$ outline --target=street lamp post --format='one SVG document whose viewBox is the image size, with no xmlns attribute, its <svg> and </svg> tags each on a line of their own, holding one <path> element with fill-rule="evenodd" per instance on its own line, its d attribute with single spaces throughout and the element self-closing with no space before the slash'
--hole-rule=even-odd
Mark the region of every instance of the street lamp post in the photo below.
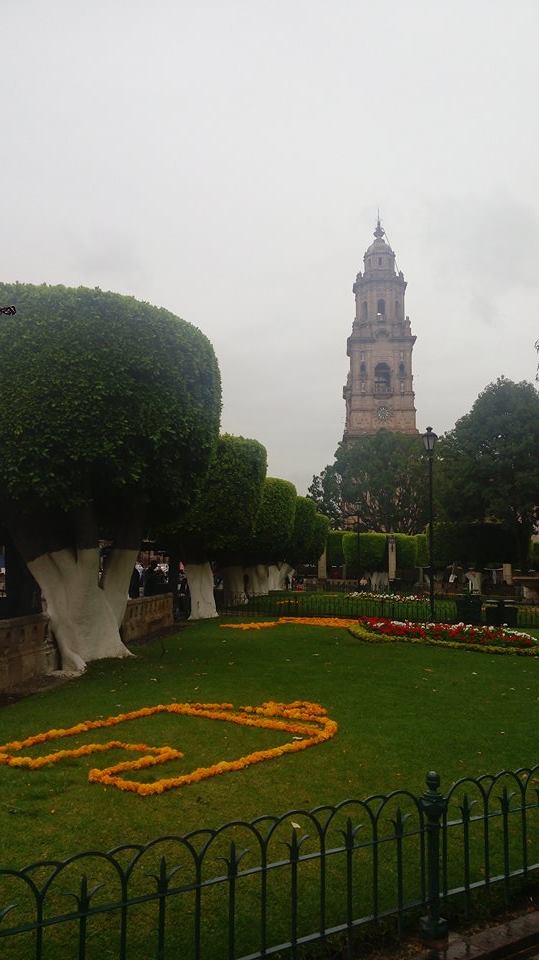
<svg viewBox="0 0 539 960">
<path fill-rule="evenodd" d="M 361 583 L 360 560 L 360 517 L 358 512 L 357 519 L 357 555 L 358 577 L 358 591 L 360 588 Z"/>
<path fill-rule="evenodd" d="M 433 452 L 438 438 L 429 425 L 423 435 L 423 442 L 428 455 L 429 473 L 429 582 L 430 614 L 431 622 L 434 621 L 434 568 L 433 545 Z"/>
</svg>

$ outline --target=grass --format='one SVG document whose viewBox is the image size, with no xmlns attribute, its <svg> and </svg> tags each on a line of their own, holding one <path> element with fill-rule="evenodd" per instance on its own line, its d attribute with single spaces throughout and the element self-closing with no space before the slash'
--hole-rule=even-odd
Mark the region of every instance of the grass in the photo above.
<svg viewBox="0 0 539 960">
<path fill-rule="evenodd" d="M 343 629 L 287 625 L 264 631 L 225 631 L 214 621 L 190 624 L 177 634 L 136 649 L 136 659 L 92 663 L 86 675 L 53 691 L 43 692 L 4 708 L 0 713 L 0 743 L 50 729 L 160 703 L 194 701 L 260 705 L 263 701 L 305 699 L 319 702 L 340 725 L 336 738 L 321 746 L 153 797 L 143 798 L 86 782 L 87 769 L 125 758 L 125 754 L 68 761 L 37 771 L 0 767 L 0 827 L 3 841 L 1 867 L 19 867 L 42 858 L 63 858 L 81 849 L 105 850 L 123 843 L 142 843 L 160 835 L 185 833 L 203 827 L 216 827 L 227 821 L 314 807 L 400 788 L 422 793 L 426 770 L 437 769 L 446 788 L 456 778 L 530 765 L 538 760 L 539 659 L 508 657 L 400 644 L 360 645 Z M 113 728 L 112 738 L 179 747 L 186 757 L 157 770 L 160 777 L 281 743 L 287 736 L 201 719 L 160 715 Z M 91 741 L 111 739 L 111 730 L 100 730 L 34 749 L 32 754 Z M 100 958 L 117 956 L 99 947 Z M 207 952 L 207 960 L 214 960 L 222 954 Z"/>
</svg>

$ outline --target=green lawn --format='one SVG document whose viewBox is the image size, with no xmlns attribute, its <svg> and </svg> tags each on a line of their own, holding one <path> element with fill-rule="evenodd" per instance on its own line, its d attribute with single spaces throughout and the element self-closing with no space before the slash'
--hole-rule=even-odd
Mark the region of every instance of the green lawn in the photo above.
<svg viewBox="0 0 539 960">
<path fill-rule="evenodd" d="M 445 787 L 457 778 L 534 764 L 539 758 L 536 723 L 539 710 L 539 659 L 492 655 L 403 644 L 361 645 L 342 629 L 287 625 L 268 630 L 244 632 L 220 629 L 218 621 L 188 625 L 177 634 L 136 649 L 137 658 L 93 664 L 82 678 L 7 706 L 0 713 L 0 742 L 161 703 L 197 701 L 256 705 L 268 700 L 288 701 L 302 699 L 320 702 L 339 725 L 338 735 L 328 743 L 147 799 L 86 781 L 87 769 L 126 759 L 120 752 L 76 760 L 33 771 L 0 766 L 0 814 L 2 838 L 2 867 L 19 867 L 41 858 L 62 858 L 83 849 L 104 850 L 123 843 L 142 843 L 164 834 L 183 834 L 202 827 L 215 827 L 231 819 L 246 819 L 391 791 L 397 787 L 422 793 L 426 770 L 437 769 Z M 185 753 L 184 759 L 156 769 L 159 778 L 284 742 L 289 736 L 202 719 L 161 715 L 33 748 L 32 755 L 113 738 L 177 747 Z M 99 947 L 100 958 L 114 957 Z"/>
</svg>

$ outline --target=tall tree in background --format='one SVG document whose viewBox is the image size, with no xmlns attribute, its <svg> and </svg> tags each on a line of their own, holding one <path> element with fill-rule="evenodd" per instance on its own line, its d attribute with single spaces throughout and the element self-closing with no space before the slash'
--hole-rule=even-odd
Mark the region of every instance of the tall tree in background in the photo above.
<svg viewBox="0 0 539 960">
<path fill-rule="evenodd" d="M 317 504 L 318 510 L 333 519 L 338 513 L 342 524 L 343 515 L 358 515 L 362 526 L 366 530 L 384 532 L 397 531 L 410 534 L 418 532 L 424 527 L 427 517 L 427 494 L 426 471 L 421 438 L 380 430 L 376 434 L 341 443 L 336 453 L 336 461 L 314 479 L 308 491 Z"/>
<path fill-rule="evenodd" d="M 444 439 L 439 451 L 443 459 L 443 497 L 446 514 L 450 519 L 473 521 L 496 519 L 504 523 L 514 537 L 521 570 L 527 567 L 530 537 L 538 517 L 539 493 L 539 396 L 533 385 L 527 382 L 514 383 L 502 377 L 486 387 L 475 402 L 470 413 L 460 419 Z"/>
<path fill-rule="evenodd" d="M 341 529 L 343 522 L 343 515 L 341 489 L 341 477 L 336 473 L 334 465 L 329 465 L 318 475 L 314 475 L 312 482 L 308 489 L 307 497 L 315 502 L 318 512 L 328 518 L 331 529 Z"/>
</svg>

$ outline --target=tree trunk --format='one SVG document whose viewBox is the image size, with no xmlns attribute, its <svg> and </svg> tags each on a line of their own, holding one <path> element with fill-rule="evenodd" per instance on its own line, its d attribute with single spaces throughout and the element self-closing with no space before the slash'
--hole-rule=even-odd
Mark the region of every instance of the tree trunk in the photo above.
<svg viewBox="0 0 539 960">
<path fill-rule="evenodd" d="M 249 578 L 249 590 L 252 595 L 268 595 L 268 569 L 266 565 L 262 564 L 261 564 L 245 568 Z"/>
<path fill-rule="evenodd" d="M 122 549 L 114 547 L 110 552 L 105 564 L 101 583 L 101 587 L 115 616 L 117 626 L 120 627 L 123 621 L 127 605 L 129 585 L 131 577 L 138 554 L 138 549 Z"/>
<path fill-rule="evenodd" d="M 233 565 L 222 568 L 222 571 L 225 599 L 227 603 L 247 603 L 248 599 L 245 592 L 244 573 L 244 567 L 237 565 Z"/>
<path fill-rule="evenodd" d="M 278 585 L 277 589 L 284 590 L 286 586 L 286 578 L 288 575 L 291 579 L 294 569 L 288 562 L 283 562 L 279 570 L 279 576 Z"/>
<path fill-rule="evenodd" d="M 139 537 L 138 526 L 142 521 L 136 510 L 128 504 L 123 509 L 115 504 L 112 525 L 114 545 L 109 562 L 109 573 L 105 575 L 102 590 L 99 585 L 98 523 L 93 502 L 69 512 L 40 510 L 20 517 L 15 510 L 9 524 L 14 541 L 44 595 L 47 610 L 62 659 L 62 672 L 75 676 L 84 671 L 87 662 L 104 658 L 127 657 L 131 654 L 120 638 L 119 629 L 127 601 L 128 586 L 135 559 L 132 548 Z"/>
<path fill-rule="evenodd" d="M 99 550 L 95 547 L 75 551 L 66 548 L 39 556 L 28 563 L 29 569 L 40 586 L 45 598 L 52 629 L 56 638 L 62 659 L 62 672 L 69 675 L 77 675 L 84 671 L 87 662 L 98 659 L 131 656 L 120 638 L 116 613 L 108 601 L 106 594 L 98 585 L 99 562 Z"/>
<path fill-rule="evenodd" d="M 280 578 L 280 564 L 273 564 L 268 567 L 268 590 L 270 591 L 279 590 Z"/>
<path fill-rule="evenodd" d="M 188 582 L 191 600 L 191 611 L 189 620 L 193 620 L 214 618 L 218 616 L 215 603 L 214 592 L 214 578 L 212 569 L 209 562 L 203 563 L 185 563 L 185 574 Z"/>
</svg>

